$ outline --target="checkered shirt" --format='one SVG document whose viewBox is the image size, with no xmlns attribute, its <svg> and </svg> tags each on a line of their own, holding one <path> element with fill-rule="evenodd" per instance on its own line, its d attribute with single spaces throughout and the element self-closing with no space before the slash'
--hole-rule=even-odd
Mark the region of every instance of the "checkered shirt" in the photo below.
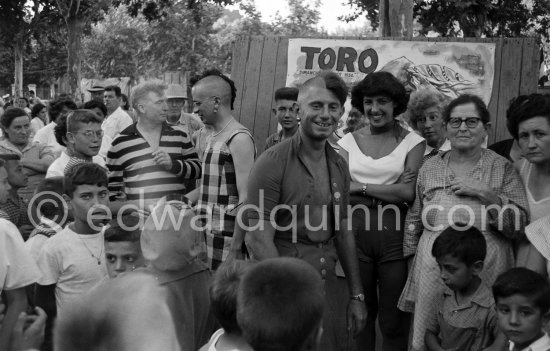
<svg viewBox="0 0 550 351">
<path fill-rule="evenodd" d="M 202 176 L 199 188 L 200 192 L 197 210 L 200 215 L 203 226 L 205 230 L 207 249 L 207 263 L 211 269 L 216 269 L 228 256 L 232 240 L 235 222 L 235 216 L 227 213 L 237 206 L 239 201 L 234 164 L 229 145 L 237 134 L 244 133 L 254 140 L 250 132 L 246 129 L 238 129 L 225 140 L 208 142 L 202 160 Z"/>
<path fill-rule="evenodd" d="M 4 212 L 8 215 L 10 221 L 16 225 L 18 229 L 19 228 L 24 225 L 33 225 L 29 219 L 27 211 L 28 209 L 28 202 L 19 195 L 17 200 L 13 200 L 10 196 L 5 203 L 0 204 L 0 210 Z M 28 238 L 24 238 L 25 240 Z"/>
</svg>

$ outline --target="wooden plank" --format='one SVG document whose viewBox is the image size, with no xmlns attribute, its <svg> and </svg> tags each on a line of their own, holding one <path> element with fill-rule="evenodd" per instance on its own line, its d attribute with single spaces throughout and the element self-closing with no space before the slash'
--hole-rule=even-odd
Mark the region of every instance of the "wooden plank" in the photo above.
<svg viewBox="0 0 550 351">
<path fill-rule="evenodd" d="M 494 62 L 494 76 L 491 97 L 488 106 L 491 118 L 493 122 L 488 141 L 489 146 L 490 145 L 495 142 L 495 137 L 496 123 L 498 112 L 498 106 L 500 87 L 500 78 L 502 57 L 502 53 L 503 39 L 497 39 L 496 42 Z"/>
<path fill-rule="evenodd" d="M 278 49 L 276 53 L 276 63 L 274 81 L 274 91 L 282 87 L 286 87 L 286 80 L 288 61 L 288 50 L 289 38 L 281 38 L 279 42 Z M 278 127 L 278 123 L 275 118 L 271 118 L 269 125 L 269 134 L 276 132 Z M 271 110 L 274 106 L 274 99 L 272 98 L 270 106 Z"/>
<path fill-rule="evenodd" d="M 536 43 L 535 38 L 525 38 L 523 41 L 523 55 L 521 69 L 521 74 L 520 87 L 519 91 L 520 95 L 524 95 L 536 93 L 537 89 L 540 63 L 540 47 Z"/>
<path fill-rule="evenodd" d="M 254 127 L 254 122 L 256 115 L 256 104 L 258 93 L 260 73 L 260 69 L 262 65 L 262 54 L 264 41 L 264 37 L 256 36 L 250 42 L 250 49 L 248 53 L 248 57 L 246 59 L 246 71 L 243 92 L 243 98 L 241 104 L 240 123 L 242 124 L 250 130 L 253 131 Z"/>
<path fill-rule="evenodd" d="M 256 105 L 256 110 L 253 133 L 256 143 L 257 150 L 260 151 L 264 149 L 265 144 L 265 140 L 269 135 L 270 120 L 274 119 L 271 109 L 275 89 L 274 86 L 277 58 L 276 54 L 279 46 L 280 39 L 276 37 L 265 37 L 262 56 L 258 95 Z"/>
<path fill-rule="evenodd" d="M 236 90 L 236 98 L 234 104 L 234 109 L 233 114 L 236 119 L 240 121 L 241 111 L 241 106 L 243 95 L 243 91 L 246 69 L 246 63 L 248 55 L 250 41 L 250 37 L 246 36 L 242 36 L 237 39 L 234 44 L 233 49 L 232 63 L 231 78 L 235 82 Z"/>
<path fill-rule="evenodd" d="M 522 50 L 523 46 L 522 39 L 516 38 L 508 38 L 503 39 L 501 67 L 500 72 L 500 82 L 497 112 L 496 116 L 493 116 L 493 121 L 494 131 L 493 140 L 489 139 L 489 144 L 509 138 L 509 135 L 506 126 L 506 113 L 510 100 L 519 95 L 520 75 L 520 71 L 517 67 L 522 67 Z"/>
</svg>

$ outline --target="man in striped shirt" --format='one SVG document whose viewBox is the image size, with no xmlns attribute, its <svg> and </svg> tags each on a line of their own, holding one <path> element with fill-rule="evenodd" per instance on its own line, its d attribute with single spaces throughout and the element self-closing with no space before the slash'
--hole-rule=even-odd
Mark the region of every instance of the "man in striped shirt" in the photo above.
<svg viewBox="0 0 550 351">
<path fill-rule="evenodd" d="M 161 197 L 166 196 L 170 199 L 179 199 L 186 193 L 183 179 L 195 179 L 201 176 L 201 166 L 190 137 L 187 133 L 169 126 L 166 121 L 168 110 L 165 92 L 167 87 L 159 81 L 152 81 L 143 83 L 133 88 L 131 95 L 133 99 L 132 104 L 138 116 L 138 121 L 125 129 L 114 139 L 107 155 L 107 166 L 109 170 L 109 191 L 119 195 L 123 193 L 127 201 L 136 205 L 145 210 L 150 210 Z"/>
</svg>

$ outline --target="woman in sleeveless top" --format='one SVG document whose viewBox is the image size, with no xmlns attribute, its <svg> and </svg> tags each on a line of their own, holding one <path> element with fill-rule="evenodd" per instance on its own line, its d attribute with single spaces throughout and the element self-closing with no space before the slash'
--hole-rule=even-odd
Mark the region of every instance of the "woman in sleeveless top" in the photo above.
<svg viewBox="0 0 550 351">
<path fill-rule="evenodd" d="M 487 244 L 487 253 L 480 277 L 489 287 L 493 284 L 497 276 L 515 265 L 511 243 L 522 237 L 524 226 L 528 217 L 527 200 L 520 176 L 509 161 L 490 150 L 482 148 L 490 123 L 490 116 L 487 107 L 479 97 L 471 95 L 462 95 L 449 103 L 443 114 L 447 136 L 451 144 L 451 150 L 431 158 L 425 162 L 419 172 L 416 189 L 416 198 L 406 217 L 403 253 L 412 259 L 412 265 L 407 282 L 399 301 L 399 308 L 405 311 L 414 312 L 412 343 L 412 350 L 425 350 L 424 340 L 426 328 L 435 316 L 434 300 L 443 294 L 445 287 L 440 276 L 440 269 L 432 254 L 433 243 L 442 231 L 450 226 L 466 228 L 473 225 L 482 232 Z"/>
<path fill-rule="evenodd" d="M 521 176 L 526 189 L 530 212 L 530 221 L 534 222 L 550 214 L 550 95 L 532 94 L 517 97 L 511 104 L 507 112 L 507 125 L 510 132 L 520 147 L 522 154 L 525 158 L 516 162 L 516 166 Z M 546 275 L 548 262 L 550 258 L 550 246 L 546 237 L 550 231 L 550 225 L 545 230 L 526 230 L 527 240 L 520 244 L 518 252 L 518 265 L 525 266 L 542 274 Z M 544 223 L 549 223 L 542 221 L 537 224 L 538 228 Z"/>
<path fill-rule="evenodd" d="M 425 147 L 424 139 L 400 126 L 394 117 L 405 111 L 407 103 L 406 91 L 401 83 L 392 75 L 386 72 L 377 72 L 369 75 L 352 90 L 352 105 L 367 117 L 369 126 L 345 135 L 339 142 L 341 155 L 347 160 L 351 176 L 350 193 L 350 202 L 354 209 L 352 215 L 352 227 L 356 236 L 361 277 L 366 296 L 366 304 L 368 311 L 367 325 L 357 339 L 357 347 L 361 350 L 375 350 L 375 323 L 377 316 L 383 339 L 383 350 L 406 350 L 410 315 L 397 309 L 397 301 L 407 278 L 407 263 L 403 256 L 403 225 L 408 203 L 414 199 L 416 173 L 421 163 Z"/>
</svg>

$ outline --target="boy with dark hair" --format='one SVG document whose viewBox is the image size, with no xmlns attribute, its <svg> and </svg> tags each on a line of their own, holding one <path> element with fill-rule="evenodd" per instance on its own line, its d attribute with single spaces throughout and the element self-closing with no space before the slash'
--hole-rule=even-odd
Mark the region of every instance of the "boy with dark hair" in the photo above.
<svg viewBox="0 0 550 351">
<path fill-rule="evenodd" d="M 472 226 L 467 228 L 455 225 L 447 228 L 435 239 L 432 250 L 432 254 L 440 268 L 442 280 L 448 288 L 436 302 L 437 313 L 428 327 L 425 336 L 425 342 L 428 350 L 434 351 L 447 350 L 481 350 L 490 346 L 498 339 L 498 346 L 504 346 L 503 337 L 497 338 L 498 332 L 494 307 L 494 303 L 490 290 L 479 277 L 483 268 L 487 247 L 483 234 L 476 228 Z"/>
<path fill-rule="evenodd" d="M 66 146 L 66 150 L 50 165 L 46 174 L 46 178 L 53 177 L 64 176 L 70 167 L 78 163 L 89 162 L 93 162 L 105 168 L 105 162 L 103 158 L 98 155 L 102 142 L 103 132 L 101 127 L 102 119 L 96 114 L 89 110 L 76 110 L 58 119 L 58 123 L 55 129 L 55 136 L 60 145 Z"/>
<path fill-rule="evenodd" d="M 247 342 L 255 351 L 287 351 L 318 350 L 322 331 L 322 320 L 324 301 L 324 295 L 323 282 L 320 275 L 311 265 L 300 259 L 286 257 L 269 259 L 263 261 L 253 266 L 245 274 L 239 287 L 237 305 L 237 320 Z"/>
<path fill-rule="evenodd" d="M 496 311 L 499 329 L 506 336 L 510 343 L 509 351 L 529 350 L 534 351 L 545 351 L 550 350 L 550 337 L 541 328 L 549 321 L 550 313 L 550 284 L 546 278 L 535 272 L 525 268 L 513 268 L 499 276 L 493 286 L 493 295 L 496 302 Z"/>
<path fill-rule="evenodd" d="M 140 226 L 140 217 L 129 214 L 112 221 L 110 226 L 105 231 L 105 256 L 109 278 L 115 278 L 122 273 L 132 271 L 145 265 L 145 260 L 143 256 L 140 244 L 141 229 Z"/>
<path fill-rule="evenodd" d="M 37 281 L 40 277 L 40 272 L 33 260 L 24 248 L 23 239 L 14 224 L 5 219 L 0 218 L 0 293 L 4 293 L 7 301 L 7 311 L 4 317 L 0 322 L 0 350 L 10 350 L 9 346 L 12 338 L 12 333 L 21 312 L 25 312 L 27 308 L 27 298 L 25 288 Z M 10 187 L 6 170 L 4 167 L 4 161 L 0 159 L 0 204 L 7 200 Z"/>
<path fill-rule="evenodd" d="M 100 282 L 107 274 L 104 252 L 104 237 L 99 218 L 107 215 L 107 207 L 109 203 L 107 186 L 108 182 L 107 174 L 103 168 L 93 163 L 83 163 L 72 168 L 65 178 L 63 197 L 67 203 L 74 217 L 74 221 L 47 241 L 43 247 L 39 259 L 39 266 L 43 275 L 39 282 L 37 294 L 37 304 L 44 308 L 49 317 L 54 315 L 56 310 L 61 315 L 68 303 L 79 299 L 82 295 Z M 55 294 L 56 307 L 51 305 L 51 300 Z"/>
<path fill-rule="evenodd" d="M 212 283 L 209 290 L 210 300 L 214 316 L 222 328 L 214 333 L 207 344 L 202 347 L 199 351 L 208 351 L 227 350 L 252 351 L 251 347 L 248 345 L 242 336 L 242 332 L 237 322 L 237 298 L 238 288 L 243 276 L 250 267 L 250 264 L 240 260 L 233 260 L 233 261 L 222 264 L 216 272 Z"/>
<path fill-rule="evenodd" d="M 27 186 L 28 182 L 28 178 L 24 171 L 20 163 L 21 159 L 19 155 L 13 154 L 0 154 L 0 159 L 4 160 L 4 167 L 8 175 L 8 182 L 10 186 L 8 193 L 8 197 L 5 202 L 0 203 L 0 210 L 7 214 L 11 222 L 14 223 L 19 230 L 24 240 L 28 239 L 29 235 L 33 229 L 33 226 L 28 215 L 28 202 L 18 194 L 18 190 Z"/>
<path fill-rule="evenodd" d="M 39 223 L 31 233 L 28 240 L 26 241 L 25 246 L 35 261 L 38 262 L 40 252 L 47 239 L 61 231 L 68 218 L 68 212 L 65 207 L 65 202 L 62 197 L 63 193 L 63 177 L 45 178 L 38 186 L 35 191 L 34 201 L 32 202 L 33 208 L 32 210 L 40 220 Z M 37 209 L 35 205 L 41 205 Z"/>
<path fill-rule="evenodd" d="M 276 90 L 275 95 L 275 106 L 272 110 L 282 128 L 281 131 L 271 134 L 266 140 L 265 150 L 278 143 L 293 136 L 299 128 L 299 119 L 297 116 L 298 109 L 297 105 L 298 93 L 299 92 L 298 88 L 292 87 L 284 87 Z"/>
</svg>

